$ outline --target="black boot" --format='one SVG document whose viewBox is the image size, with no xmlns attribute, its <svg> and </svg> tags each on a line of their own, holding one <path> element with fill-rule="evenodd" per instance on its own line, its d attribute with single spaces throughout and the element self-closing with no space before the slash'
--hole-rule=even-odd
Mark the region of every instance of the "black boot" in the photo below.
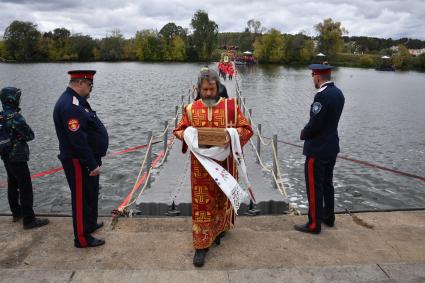
<svg viewBox="0 0 425 283">
<path fill-rule="evenodd" d="M 321 219 L 323 220 L 321 221 L 326 225 L 330 227 L 333 227 L 335 224 L 335 216 L 332 217 L 326 218 Z"/>
<path fill-rule="evenodd" d="M 317 228 L 313 230 L 309 228 L 309 224 L 308 223 L 306 224 L 298 224 L 294 225 L 294 229 L 301 232 L 315 234 L 320 234 L 321 230 L 320 228 Z"/>
<path fill-rule="evenodd" d="M 100 246 L 105 244 L 105 240 L 101 239 L 91 238 L 93 239 L 88 240 L 86 246 L 82 246 L 78 241 L 74 240 L 74 246 L 77 248 L 82 248 L 95 247 Z"/>
<path fill-rule="evenodd" d="M 13 223 L 21 221 L 22 217 L 21 215 L 13 215 L 12 217 L 12 221 L 15 222 Z"/>
<path fill-rule="evenodd" d="M 194 266 L 198 267 L 202 267 L 205 263 L 205 258 L 208 251 L 208 248 L 204 249 L 196 249 L 195 252 L 194 256 L 193 261 Z"/>
<path fill-rule="evenodd" d="M 93 233 L 104 226 L 104 222 L 102 221 L 103 222 L 96 223 L 95 227 L 92 229 L 91 233 Z"/>
<path fill-rule="evenodd" d="M 32 222 L 24 224 L 24 229 L 31 229 L 41 227 L 48 224 L 49 222 L 49 220 L 48 219 L 40 218 L 35 218 Z"/>
</svg>

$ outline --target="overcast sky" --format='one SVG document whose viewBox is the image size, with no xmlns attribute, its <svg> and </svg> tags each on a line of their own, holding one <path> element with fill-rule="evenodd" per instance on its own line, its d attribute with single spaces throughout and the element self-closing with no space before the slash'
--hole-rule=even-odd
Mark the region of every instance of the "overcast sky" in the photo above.
<svg viewBox="0 0 425 283">
<path fill-rule="evenodd" d="M 94 0 L 90 1 L 74 0 L 39 1 L 35 0 L 0 0 L 0 36 L 2 36 L 6 27 L 14 20 L 30 21 L 38 25 L 40 31 L 48 31 L 58 27 L 64 27 L 75 33 L 81 33 L 90 35 L 94 37 L 103 37 L 114 29 L 118 29 L 128 38 L 133 36 L 137 30 L 154 28 L 158 30 L 168 22 L 173 22 L 185 28 L 189 28 L 192 16 L 199 9 L 206 11 L 211 19 L 218 24 L 220 32 L 243 31 L 248 20 L 253 18 L 260 21 L 267 28 L 278 28 L 281 32 L 294 34 L 303 31 L 311 36 L 315 34 L 314 25 L 330 17 L 336 21 L 340 21 L 348 31 L 350 36 L 361 35 L 388 38 L 410 37 L 425 40 L 425 0 L 324 0 L 306 1 L 284 0 L 263 1 L 257 0 L 220 0 L 216 1 L 208 0 L 204 1 L 190 0 L 157 0 L 153 1 L 133 0 Z"/>
</svg>

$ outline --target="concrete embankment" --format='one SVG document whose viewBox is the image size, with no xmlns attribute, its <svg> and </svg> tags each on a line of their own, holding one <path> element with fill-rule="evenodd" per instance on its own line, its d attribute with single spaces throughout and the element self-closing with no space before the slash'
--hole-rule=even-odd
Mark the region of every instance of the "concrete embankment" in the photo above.
<svg viewBox="0 0 425 283">
<path fill-rule="evenodd" d="M 11 222 L 11 217 L 0 217 L 0 282 L 214 282 L 362 282 L 425 282 L 425 211 L 412 211 L 407 212 L 367 213 L 357 214 L 363 221 L 374 226 L 372 230 L 357 224 L 347 215 L 338 215 L 336 225 L 332 228 L 324 227 L 321 235 L 302 234 L 292 229 L 294 223 L 304 223 L 306 216 L 273 216 L 239 217 L 235 229 L 229 232 L 220 245 L 212 247 L 208 253 L 206 265 L 199 270 L 192 266 L 193 250 L 191 240 L 191 217 L 163 218 L 146 218 L 120 219 L 115 229 L 111 229 L 109 218 L 103 218 L 107 225 L 94 235 L 106 239 L 106 246 L 88 249 L 77 249 L 73 247 L 71 217 L 52 217 L 50 225 L 32 231 L 24 230 L 20 224 Z"/>
</svg>

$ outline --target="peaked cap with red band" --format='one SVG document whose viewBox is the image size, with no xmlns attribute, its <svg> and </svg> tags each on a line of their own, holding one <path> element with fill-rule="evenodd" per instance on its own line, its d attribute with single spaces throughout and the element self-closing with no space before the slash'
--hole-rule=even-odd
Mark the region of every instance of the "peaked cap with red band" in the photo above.
<svg viewBox="0 0 425 283">
<path fill-rule="evenodd" d="M 329 65 L 323 64 L 312 64 L 307 67 L 312 70 L 313 74 L 314 75 L 318 74 L 319 75 L 329 75 L 331 74 L 331 70 L 335 67 Z"/>
<path fill-rule="evenodd" d="M 94 77 L 94 74 L 97 72 L 94 70 L 73 70 L 68 72 L 69 75 L 71 80 L 76 79 L 85 79 L 91 81 L 93 81 Z"/>
</svg>

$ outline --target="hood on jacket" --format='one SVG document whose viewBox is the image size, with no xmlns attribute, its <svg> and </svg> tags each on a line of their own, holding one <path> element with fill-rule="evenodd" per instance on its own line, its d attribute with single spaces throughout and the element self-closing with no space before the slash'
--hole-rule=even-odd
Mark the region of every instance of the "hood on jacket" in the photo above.
<svg viewBox="0 0 425 283">
<path fill-rule="evenodd" d="M 21 97 L 21 90 L 17 88 L 13 87 L 4 87 L 0 92 L 0 100 L 2 104 L 4 110 L 9 109 L 14 109 L 19 110 L 20 101 Z"/>
</svg>

